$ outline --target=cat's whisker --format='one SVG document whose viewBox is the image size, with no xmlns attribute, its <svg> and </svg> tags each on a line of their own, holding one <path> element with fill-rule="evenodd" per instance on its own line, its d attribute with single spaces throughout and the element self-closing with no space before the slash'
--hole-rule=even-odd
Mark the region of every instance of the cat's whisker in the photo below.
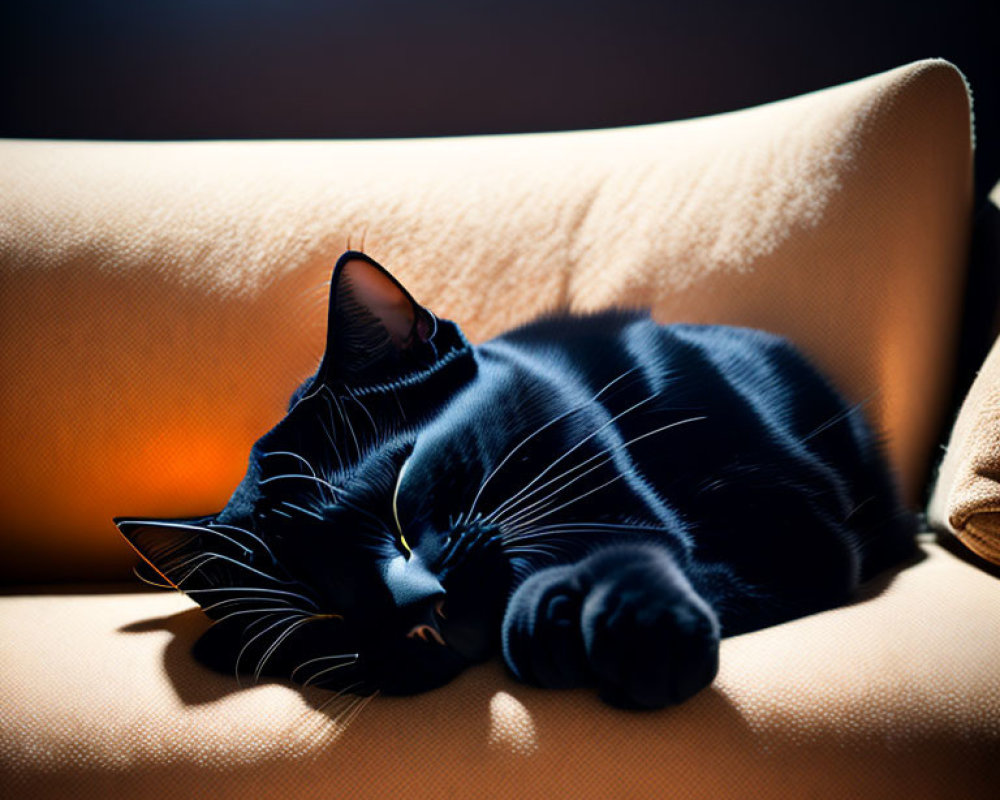
<svg viewBox="0 0 1000 800">
<path fill-rule="evenodd" d="M 406 423 L 407 418 L 401 402 L 397 391 L 394 386 L 391 390 L 391 394 L 400 413 L 401 419 Z"/>
<path fill-rule="evenodd" d="M 329 698 L 316 708 L 316 712 L 322 712 L 332 704 L 349 692 L 363 685 L 363 681 L 357 681 L 338 690 Z M 352 699 L 350 705 L 353 706 L 356 701 Z M 340 715 L 338 714 L 333 721 L 336 722 Z"/>
<path fill-rule="evenodd" d="M 224 555 L 210 551 L 204 551 L 183 562 L 184 564 L 169 566 L 165 565 L 165 569 L 171 571 L 181 568 L 195 559 L 201 556 L 210 556 L 214 559 L 220 559 L 258 575 L 272 582 L 282 584 L 293 584 L 297 581 L 280 579 L 242 562 Z M 207 561 L 199 565 L 181 581 L 177 581 L 177 586 L 181 587 L 182 582 L 187 580 L 193 573 L 204 566 Z"/>
<path fill-rule="evenodd" d="M 533 510 L 555 499 L 556 496 L 570 485 L 614 460 L 615 454 L 637 442 L 651 436 L 691 422 L 705 420 L 706 416 L 696 416 L 677 421 L 657 428 L 612 447 L 606 448 L 583 462 L 567 470 L 556 478 L 539 487 L 535 491 L 540 491 L 544 486 L 570 474 L 577 469 L 599 458 L 604 458 L 598 464 L 583 473 L 559 486 L 544 497 L 527 506 L 508 514 L 503 521 L 514 526 Z M 629 472 L 621 468 L 619 477 L 625 477 Z M 529 499 L 530 493 L 522 501 Z"/>
<path fill-rule="evenodd" d="M 184 583 L 188 580 L 206 565 L 218 557 L 213 554 L 200 553 L 195 556 L 184 560 L 183 563 L 173 566 L 164 565 L 164 574 L 180 571 L 194 562 L 198 561 L 197 565 L 195 566 L 181 578 L 175 582 L 178 589 L 184 590 Z"/>
<path fill-rule="evenodd" d="M 204 556 L 206 552 L 202 551 L 190 554 L 187 548 L 175 548 L 176 555 L 172 554 L 167 557 L 160 557 L 158 562 L 163 570 L 172 572 L 177 571 L 182 569 L 190 563 Z"/>
<path fill-rule="evenodd" d="M 340 454 L 340 450 L 335 441 L 332 432 L 327 427 L 325 423 L 322 419 L 317 419 L 337 459 L 340 470 L 342 473 L 344 470 L 344 462 Z M 334 423 L 332 416 L 332 408 L 331 410 L 331 427 L 333 427 Z"/>
<path fill-rule="evenodd" d="M 604 465 L 614 460 L 614 453 L 628 445 L 628 442 L 605 448 L 581 462 L 577 463 L 533 489 L 514 503 L 507 506 L 507 516 L 498 513 L 499 508 L 487 517 L 490 521 L 497 522 L 503 519 L 508 521 L 514 516 L 538 504 L 537 501 L 526 507 L 516 508 L 520 503 L 527 502 L 533 496 L 555 483 L 569 476 L 574 472 L 601 458 L 600 463 L 549 493 L 548 497 L 555 495 L 567 486 Z"/>
<path fill-rule="evenodd" d="M 244 633 L 249 633 L 251 629 L 282 612 L 269 612 L 247 622 L 244 627 Z"/>
<path fill-rule="evenodd" d="M 224 528 L 238 532 L 248 537 L 259 544 L 268 554 L 273 562 L 277 564 L 277 559 L 273 552 L 262 538 L 244 528 L 227 523 L 222 523 L 215 521 L 211 521 L 208 526 L 214 531 L 217 528 Z"/>
<path fill-rule="evenodd" d="M 281 503 L 287 507 L 306 515 L 314 518 L 320 521 L 324 519 L 322 515 L 314 511 L 310 510 L 286 500 Z"/>
<path fill-rule="evenodd" d="M 289 451 L 280 450 L 276 451 L 263 452 L 259 455 L 265 457 L 284 456 L 296 459 L 305 465 L 309 469 L 310 473 L 313 477 L 317 477 L 317 472 L 309 461 L 304 457 L 299 454 Z"/>
<path fill-rule="evenodd" d="M 328 489 L 333 495 L 333 499 L 335 502 L 337 489 L 333 484 L 326 480 L 317 476 L 289 473 L 269 477 L 258 481 L 259 485 L 265 485 L 280 480 L 305 480 L 312 481 Z"/>
<path fill-rule="evenodd" d="M 287 611 L 290 613 L 294 612 L 298 614 L 303 614 L 308 613 L 298 609 L 286 605 L 281 606 L 274 606 L 260 607 L 248 609 L 242 609 L 225 614 L 214 621 L 214 625 L 234 617 L 250 614 L 259 614 L 262 612 L 270 612 Z"/>
<path fill-rule="evenodd" d="M 353 666 L 357 661 L 357 656 L 356 656 L 350 660 L 327 667 L 318 671 L 312 675 L 302 684 L 304 688 L 315 684 L 318 679 L 322 676 L 343 668 Z"/>
<path fill-rule="evenodd" d="M 502 536 L 504 543 L 515 542 L 536 537 L 542 538 L 573 533 L 613 533 L 617 532 L 626 533 L 631 532 L 650 533 L 665 530 L 661 527 L 642 524 L 630 525 L 622 524 L 577 522 L 575 523 L 565 523 L 540 526 L 520 525 L 504 529 Z"/>
<path fill-rule="evenodd" d="M 553 540 L 566 535 L 581 533 L 586 533 L 592 531 L 596 533 L 603 532 L 599 529 L 589 529 L 582 526 L 557 530 L 553 530 L 544 526 L 529 526 L 505 532 L 502 537 L 505 548 L 511 545 L 534 540 Z"/>
<path fill-rule="evenodd" d="M 346 729 L 352 722 L 358 709 L 364 705 L 367 699 L 372 696 L 356 695 L 348 697 L 343 696 L 350 690 L 359 688 L 362 684 L 356 683 L 338 693 L 320 706 L 317 710 L 326 712 L 330 724 L 334 726 L 337 736 L 342 735 Z M 330 709 L 334 703 L 338 704 Z"/>
<path fill-rule="evenodd" d="M 360 407 L 367 417 L 371 424 L 374 435 L 377 437 L 379 433 L 379 429 L 374 418 L 367 408 L 355 395 L 350 389 L 351 388 L 344 386 L 348 396 L 354 403 Z"/>
<path fill-rule="evenodd" d="M 350 421 L 349 417 L 341 406 L 340 399 L 330 388 L 324 386 L 326 393 L 323 397 L 331 408 L 331 417 L 332 415 L 334 406 L 341 420 L 343 428 L 349 433 L 354 444 L 357 457 L 360 458 L 362 454 L 360 445 L 353 425 Z"/>
<path fill-rule="evenodd" d="M 215 536 L 225 540 L 238 547 L 247 555 L 253 554 L 253 550 L 249 547 L 218 530 L 219 527 L 230 529 L 246 535 L 261 545 L 275 564 L 276 559 L 273 553 L 264 541 L 252 533 L 240 527 L 222 523 L 213 522 L 206 526 L 189 523 L 159 523 L 155 521 L 143 523 L 153 526 L 187 529 Z M 181 549 L 187 544 L 180 542 L 169 550 L 158 554 L 164 566 L 170 562 L 163 561 L 164 556 Z M 174 571 L 181 569 L 189 562 L 180 563 L 164 568 Z M 191 576 L 189 574 L 182 580 L 186 580 Z M 221 558 L 227 557 L 216 554 Z M 181 580 L 176 585 L 180 586 Z"/>
<path fill-rule="evenodd" d="M 597 458 L 604 457 L 599 463 L 560 485 L 534 502 L 520 508 L 512 507 L 513 511 L 499 521 L 513 526 L 539 506 L 543 507 L 573 484 L 595 471 L 605 466 L 614 460 L 613 454 L 602 452 L 573 467 L 538 487 L 522 500 L 526 500 L 536 493 L 552 483 L 563 479 L 576 470 L 588 464 Z"/>
<path fill-rule="evenodd" d="M 334 401 L 339 413 L 340 413 L 349 434 L 354 444 L 357 458 L 362 458 L 362 449 L 360 443 L 360 438 L 345 404 L 343 402 L 342 398 L 334 396 Z"/>
<path fill-rule="evenodd" d="M 643 523 L 612 523 L 597 521 L 578 521 L 580 522 L 557 523 L 552 523 L 543 527 L 547 530 L 574 529 L 583 526 L 590 528 L 597 528 L 611 530 L 638 530 L 651 532 L 665 530 L 660 526 L 656 526 Z"/>
<path fill-rule="evenodd" d="M 543 545 L 519 546 L 511 548 L 506 552 L 511 555 L 539 555 L 548 558 L 556 558 L 565 551 L 561 548 L 558 548 L 553 545 Z"/>
<path fill-rule="evenodd" d="M 187 573 L 181 579 L 177 581 L 177 588 L 182 591 L 186 591 L 185 583 L 199 572 L 202 568 L 206 566 L 212 561 L 216 560 L 216 556 L 210 556 L 201 561 Z"/>
<path fill-rule="evenodd" d="M 454 533 L 446 543 L 444 552 L 438 556 L 438 566 L 441 571 L 451 570 L 462 557 L 467 557 L 473 553 L 480 552 L 491 546 L 495 541 L 502 541 L 502 534 L 500 530 L 489 528 L 478 528 L 470 537 L 464 533 Z"/>
<path fill-rule="evenodd" d="M 515 445 L 483 481 L 468 510 L 470 516 L 474 513 L 477 504 L 489 483 L 518 451 L 533 438 L 555 424 L 587 407 L 585 404 L 570 409 L 560 414 L 542 425 Z"/>
<path fill-rule="evenodd" d="M 165 584 L 154 581 L 142 575 L 135 566 L 132 571 L 136 578 L 143 582 L 151 586 L 163 589 L 176 589 L 177 587 L 171 584 Z"/>
<path fill-rule="evenodd" d="M 356 701 L 357 696 L 343 697 L 346 692 L 361 685 L 357 683 L 339 690 L 332 696 L 328 696 L 334 689 L 309 690 L 309 694 L 322 692 L 322 697 L 328 697 L 323 702 L 313 706 L 312 711 L 307 713 L 303 720 L 314 730 L 316 735 L 321 736 L 327 733 L 331 734 L 333 739 L 338 738 L 343 731 L 339 729 L 337 722 L 343 711 L 352 706 Z"/>
<path fill-rule="evenodd" d="M 177 529 L 190 530 L 202 533 L 209 533 L 214 534 L 228 541 L 248 553 L 252 552 L 250 548 L 243 544 L 220 532 L 202 525 L 169 521 L 147 520 L 120 520 L 118 524 L 134 524 L 152 527 L 161 527 L 171 529 Z"/>
<path fill-rule="evenodd" d="M 290 674 L 289 679 L 294 681 L 297 673 L 302 669 L 312 664 L 322 661 L 326 661 L 336 659 L 350 658 L 356 661 L 359 656 L 359 653 L 340 653 L 330 655 L 315 657 L 308 660 L 298 665 Z M 303 685 L 308 685 L 308 683 Z"/>
<path fill-rule="evenodd" d="M 240 679 L 239 669 L 240 663 L 246 651 L 253 643 L 276 627 L 288 621 L 299 618 L 301 614 L 293 613 L 286 613 L 275 622 L 256 634 L 243 645 L 237 655 L 234 666 L 235 675 L 238 685 L 242 686 L 242 682 Z M 262 621 L 268 617 L 277 615 L 282 612 L 273 612 L 263 616 L 256 622 Z"/>
<path fill-rule="evenodd" d="M 529 489 L 555 466 L 596 436 L 626 415 L 645 405 L 658 397 L 659 393 L 656 392 L 639 401 L 623 411 L 611 417 L 596 429 L 572 446 L 543 469 L 527 484 L 512 496 L 502 503 L 487 516 L 488 521 L 495 518 L 505 510 L 518 503 L 524 494 Z"/>
<path fill-rule="evenodd" d="M 518 544 L 505 549 L 506 554 L 533 553 L 539 553 L 555 551 L 557 549 L 561 551 L 565 549 L 557 547 L 556 543 L 552 541 L 543 542 L 531 544 Z"/>
<path fill-rule="evenodd" d="M 544 510 L 529 521 L 530 524 L 533 524 L 601 490 L 626 477 L 624 474 L 620 474 L 588 491 L 581 494 L 550 510 Z"/>
<path fill-rule="evenodd" d="M 295 584 L 297 581 L 286 579 L 281 579 L 277 577 L 237 560 L 221 554 L 214 554 L 219 558 L 228 562 L 236 566 L 249 571 L 275 583 L 284 584 Z"/>
<path fill-rule="evenodd" d="M 306 624 L 321 620 L 337 619 L 343 620 L 343 616 L 338 614 L 323 613 L 325 614 L 313 614 L 301 619 L 291 622 L 285 630 L 281 632 L 260 659 L 254 672 L 254 680 L 257 682 L 267 662 L 277 650 L 282 643 L 288 639 L 294 631 Z"/>
<path fill-rule="evenodd" d="M 492 471 L 487 475 L 476 494 L 467 513 L 471 517 L 480 498 L 487 485 L 518 450 L 540 433 L 569 416 L 588 407 L 598 399 L 605 392 L 618 382 L 632 373 L 636 372 L 640 368 L 634 367 L 625 371 L 604 386 L 586 402 L 566 411 L 545 423 L 515 445 Z"/>
<path fill-rule="evenodd" d="M 527 543 L 557 541 L 581 541 L 574 537 L 582 535 L 600 536 L 615 532 L 625 536 L 629 533 L 644 534 L 648 535 L 656 529 L 644 526 L 636 526 L 628 530 L 610 530 L 598 527 L 591 527 L 582 525 L 577 527 L 554 529 L 543 526 L 527 527 L 505 534 L 502 539 L 504 551 L 507 552 L 511 547 Z"/>
<path fill-rule="evenodd" d="M 464 536 L 460 535 L 453 535 L 447 545 L 444 552 L 440 558 L 440 568 L 443 570 L 450 567 L 451 563 L 462 548 Z"/>
<path fill-rule="evenodd" d="M 240 586 L 228 587 L 220 587 L 188 590 L 188 593 L 192 595 L 204 593 L 250 591 L 261 593 L 286 595 L 306 602 L 316 607 L 315 602 L 311 599 L 303 594 L 286 590 L 263 587 L 251 586 Z"/>
<path fill-rule="evenodd" d="M 268 661 L 282 643 L 296 630 L 306 623 L 308 623 L 313 618 L 307 617 L 301 619 L 291 620 L 288 624 L 275 638 L 275 639 L 265 651 L 259 660 L 253 673 L 254 684 L 258 682 L 265 666 Z"/>
<path fill-rule="evenodd" d="M 336 431 L 337 425 L 334 415 L 334 406 L 337 405 L 337 414 L 340 418 L 342 427 L 345 431 L 349 429 L 344 415 L 336 401 L 336 397 L 329 388 L 324 384 L 320 390 L 324 392 L 323 399 L 327 406 L 329 412 L 330 426 L 330 431 L 326 431 L 326 427 L 320 420 L 328 439 L 333 447 L 339 463 L 343 470 L 344 464 L 339 448 L 337 447 L 333 433 Z M 355 437 L 355 445 L 357 449 L 357 441 Z M 353 438 L 353 428 L 350 431 Z"/>
<path fill-rule="evenodd" d="M 310 392 L 300 397 L 289 410 L 290 413 L 295 410 L 298 406 L 307 401 L 312 399 L 320 394 L 324 387 L 324 385 L 321 380 L 318 386 Z"/>
<path fill-rule="evenodd" d="M 870 495 L 864 500 L 855 505 L 843 518 L 844 523 L 848 522 L 854 515 L 871 502 L 878 499 L 878 495 Z"/>
<path fill-rule="evenodd" d="M 236 604 L 245 604 L 255 602 L 260 602 L 281 603 L 283 607 L 293 610 L 303 611 L 303 613 L 309 613 L 299 608 L 289 601 L 282 598 L 251 596 L 249 595 L 237 597 L 221 600 L 206 606 L 202 606 L 202 610 L 206 613 L 217 608 L 227 605 Z"/>
<path fill-rule="evenodd" d="M 177 564 L 183 560 L 189 560 L 200 554 L 190 555 L 189 542 L 180 541 L 169 547 L 149 547 L 143 555 L 143 559 L 153 566 L 157 573 L 172 584 L 172 588 L 177 588 L 177 582 L 171 573 L 175 573 Z"/>
<path fill-rule="evenodd" d="M 828 420 L 820 425 L 809 433 L 802 437 L 801 442 L 803 443 L 808 441 L 859 410 L 868 404 L 879 392 L 875 390 L 862 400 L 834 415 Z"/>
<path fill-rule="evenodd" d="M 362 698 L 360 702 L 354 703 L 349 707 L 342 720 L 338 721 L 341 730 L 345 730 L 357 719 L 367 706 L 380 693 L 377 690 L 366 697 Z"/>
</svg>

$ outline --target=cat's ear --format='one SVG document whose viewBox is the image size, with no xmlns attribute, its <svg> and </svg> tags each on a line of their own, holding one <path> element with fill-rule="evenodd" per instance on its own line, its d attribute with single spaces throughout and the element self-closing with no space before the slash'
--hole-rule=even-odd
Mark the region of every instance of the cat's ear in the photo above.
<svg viewBox="0 0 1000 800">
<path fill-rule="evenodd" d="M 217 525 L 213 515 L 173 519 L 117 517 L 114 522 L 125 539 L 142 559 L 142 564 L 138 569 L 140 576 L 153 574 L 152 583 L 164 582 L 171 587 L 194 593 L 203 589 L 234 585 L 234 577 L 244 577 L 233 574 L 247 571 L 255 559 L 253 543 L 240 541 L 244 538 L 235 527 Z"/>
<path fill-rule="evenodd" d="M 326 351 L 317 377 L 325 379 L 362 380 L 390 380 L 409 369 L 434 358 L 434 349 L 430 342 L 437 330 L 437 321 L 432 313 L 418 304 L 404 287 L 383 267 L 362 252 L 348 251 L 339 258 L 332 274 L 327 334 Z"/>
</svg>

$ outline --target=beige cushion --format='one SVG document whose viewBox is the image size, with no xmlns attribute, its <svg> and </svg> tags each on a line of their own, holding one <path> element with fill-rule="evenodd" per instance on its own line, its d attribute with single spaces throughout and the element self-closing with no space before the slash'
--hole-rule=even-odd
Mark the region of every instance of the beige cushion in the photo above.
<svg viewBox="0 0 1000 800">
<path fill-rule="evenodd" d="M 124 143 L 0 142 L 0 481 L 0 577 L 37 578 L 121 576 L 132 560 L 109 521 L 113 515 L 177 515 L 217 511 L 242 476 L 249 445 L 281 417 L 289 393 L 314 369 L 323 346 L 325 278 L 350 237 L 395 271 L 421 301 L 458 322 L 477 341 L 561 303 L 580 310 L 625 303 L 651 305 L 660 320 L 711 321 L 759 326 L 790 336 L 819 362 L 886 433 L 889 451 L 911 500 L 919 489 L 947 387 L 971 198 L 971 144 L 968 90 L 955 67 L 934 59 L 788 101 L 717 117 L 609 131 L 417 141 L 128 144 Z"/>
<path fill-rule="evenodd" d="M 877 596 L 857 604 L 723 642 L 720 675 L 712 687 L 676 709 L 653 713 L 620 712 L 601 705 L 591 693 L 536 690 L 514 683 L 494 664 L 471 669 L 443 689 L 406 699 L 376 698 L 345 726 L 346 700 L 316 710 L 331 695 L 268 684 L 238 692 L 235 680 L 207 672 L 191 661 L 187 650 L 206 622 L 190 601 L 177 594 L 67 594 L 0 598 L 0 796 L 14 798 L 403 798 L 480 797 L 537 798 L 891 798 L 995 798 L 1000 779 L 1000 633 L 995 612 L 1000 606 L 1000 581 L 934 545 L 925 545 L 926 559 L 871 590 Z"/>
<path fill-rule="evenodd" d="M 957 536 L 970 550 L 993 563 L 1000 564 L 1000 338 L 995 343 L 962 405 L 948 444 L 929 507 L 929 517 L 933 525 Z M 991 202 L 1000 206 L 1000 183 L 991 194 Z"/>
</svg>

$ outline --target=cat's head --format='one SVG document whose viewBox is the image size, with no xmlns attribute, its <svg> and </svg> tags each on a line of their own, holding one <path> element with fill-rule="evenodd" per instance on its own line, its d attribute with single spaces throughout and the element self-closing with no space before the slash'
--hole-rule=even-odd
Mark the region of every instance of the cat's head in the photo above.
<svg viewBox="0 0 1000 800">
<path fill-rule="evenodd" d="M 505 559 L 490 530 L 463 513 L 484 476 L 474 453 L 476 436 L 451 419 L 446 436 L 439 430 L 442 408 L 455 405 L 478 373 L 476 355 L 457 327 L 420 306 L 388 272 L 363 253 L 347 252 L 338 261 L 332 276 L 326 351 L 317 372 L 293 394 L 287 415 L 252 447 L 246 475 L 222 512 L 189 519 L 115 519 L 120 530 L 148 565 L 172 585 L 189 594 L 215 622 L 195 647 L 197 657 L 217 668 L 255 677 L 273 675 L 332 688 L 406 693 L 440 686 L 469 663 L 485 658 L 495 646 L 488 631 L 496 631 L 509 581 Z"/>
</svg>

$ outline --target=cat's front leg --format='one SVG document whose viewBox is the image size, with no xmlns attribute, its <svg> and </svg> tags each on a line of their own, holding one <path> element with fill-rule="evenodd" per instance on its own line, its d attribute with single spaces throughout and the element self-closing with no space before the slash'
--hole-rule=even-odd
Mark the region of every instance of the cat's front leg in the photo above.
<svg viewBox="0 0 1000 800">
<path fill-rule="evenodd" d="M 516 591 L 508 604 L 503 623 L 503 650 L 509 668 L 524 681 L 552 688 L 594 685 L 606 701 L 622 707 L 655 708 L 681 702 L 712 682 L 718 667 L 719 624 L 713 609 L 697 594 L 666 548 L 655 545 L 626 545 L 606 548 L 572 565 L 545 568 L 526 580 Z"/>
</svg>

